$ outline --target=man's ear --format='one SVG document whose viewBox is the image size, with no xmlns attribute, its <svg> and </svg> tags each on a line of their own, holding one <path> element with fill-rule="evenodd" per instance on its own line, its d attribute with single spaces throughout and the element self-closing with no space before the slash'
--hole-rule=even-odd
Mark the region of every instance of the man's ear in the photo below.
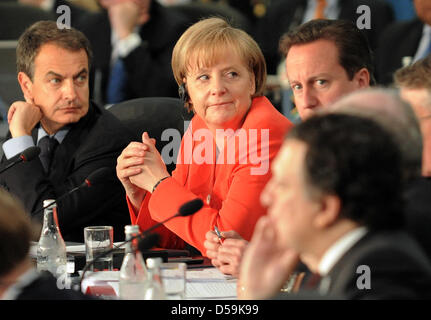
<svg viewBox="0 0 431 320">
<path fill-rule="evenodd" d="M 370 85 L 370 74 L 368 70 L 369 69 L 363 68 L 358 71 L 357 72 L 354 77 L 354 82 L 355 80 L 357 84 L 359 89 L 366 88 L 368 88 Z"/>
<path fill-rule="evenodd" d="M 23 72 L 19 72 L 18 75 L 18 81 L 19 83 L 25 99 L 27 103 L 32 103 L 33 99 L 32 88 L 33 83 L 29 76 Z"/>
<path fill-rule="evenodd" d="M 339 217 L 341 208 L 341 203 L 340 198 L 335 195 L 323 195 L 319 200 L 321 206 L 319 212 L 314 219 L 314 224 L 317 229 L 323 229 L 328 227 L 335 223 Z"/>
</svg>

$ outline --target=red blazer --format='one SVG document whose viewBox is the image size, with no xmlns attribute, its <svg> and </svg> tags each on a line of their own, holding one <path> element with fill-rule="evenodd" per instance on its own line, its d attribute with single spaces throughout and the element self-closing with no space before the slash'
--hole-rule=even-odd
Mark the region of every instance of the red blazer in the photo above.
<svg viewBox="0 0 431 320">
<path fill-rule="evenodd" d="M 219 152 L 216 165 L 215 140 L 202 119 L 195 115 L 182 140 L 176 166 L 171 178 L 163 180 L 152 194 L 148 192 L 137 215 L 128 201 L 132 224 L 137 224 L 144 230 L 176 213 L 182 204 L 197 197 L 201 198 L 205 204 L 203 208 L 192 216 L 175 218 L 155 230 L 161 235 L 160 248 L 183 248 L 185 241 L 199 250 L 205 255 L 204 241 L 206 232 L 213 229 L 216 224 L 221 231 L 236 230 L 245 240 L 250 240 L 257 220 L 267 212 L 260 203 L 260 195 L 271 175 L 271 163 L 283 143 L 284 135 L 294 125 L 275 109 L 266 97 L 253 98 L 251 107 L 240 130 L 235 135 L 225 138 L 227 147 Z"/>
</svg>

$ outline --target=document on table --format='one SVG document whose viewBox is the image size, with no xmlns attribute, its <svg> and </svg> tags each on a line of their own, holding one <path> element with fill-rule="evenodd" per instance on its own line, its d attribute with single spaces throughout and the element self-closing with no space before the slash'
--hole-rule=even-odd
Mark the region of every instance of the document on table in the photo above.
<svg viewBox="0 0 431 320">
<path fill-rule="evenodd" d="M 207 299 L 237 299 L 236 286 L 236 278 L 224 275 L 217 268 L 204 268 L 202 269 L 197 269 L 187 270 L 186 275 L 186 299 L 192 300 Z M 82 289 L 85 293 L 88 286 L 100 285 L 104 284 L 113 288 L 117 297 L 119 296 L 119 271 L 102 271 L 88 274 L 88 276 L 84 279 Z"/>
<path fill-rule="evenodd" d="M 191 300 L 200 299 L 237 299 L 236 286 L 236 282 L 228 282 L 230 283 L 222 282 L 187 282 L 186 287 L 186 299 L 193 299 Z"/>
<path fill-rule="evenodd" d="M 187 270 L 186 299 L 237 299 L 236 286 L 236 279 L 230 276 L 223 275 L 217 268 L 205 268 L 201 270 Z"/>
</svg>

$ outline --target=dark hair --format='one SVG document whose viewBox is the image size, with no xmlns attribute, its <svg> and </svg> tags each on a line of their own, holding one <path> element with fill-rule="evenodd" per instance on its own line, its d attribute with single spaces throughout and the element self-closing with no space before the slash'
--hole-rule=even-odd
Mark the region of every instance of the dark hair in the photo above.
<svg viewBox="0 0 431 320">
<path fill-rule="evenodd" d="M 32 233 L 30 218 L 29 218 L 20 202 L 12 197 L 8 192 L 0 188 L 0 270 L 0 276 L 3 276 L 13 270 L 13 268 L 23 261 L 28 255 Z"/>
<path fill-rule="evenodd" d="M 280 41 L 280 51 L 286 56 L 292 46 L 296 45 L 307 44 L 319 40 L 328 40 L 333 41 L 338 49 L 339 55 L 339 63 L 345 69 L 350 80 L 352 80 L 355 75 L 360 69 L 365 68 L 370 72 L 370 84 L 375 86 L 373 55 L 367 38 L 352 22 L 344 20 L 338 20 L 316 19 L 303 24 L 283 35 Z"/>
<path fill-rule="evenodd" d="M 88 57 L 89 69 L 92 58 L 92 52 L 90 43 L 83 33 L 73 28 L 67 29 L 68 28 L 59 29 L 55 21 L 39 21 L 28 27 L 20 37 L 17 45 L 16 54 L 17 72 L 24 72 L 32 81 L 34 74 L 34 61 L 42 46 L 48 43 L 52 43 L 64 49 L 72 51 L 77 51 L 84 49 Z"/>
<path fill-rule="evenodd" d="M 305 158 L 305 181 L 311 192 L 316 191 L 317 194 L 330 194 L 338 196 L 341 201 L 340 217 L 349 219 L 366 226 L 371 229 L 386 229 L 397 228 L 403 226 L 402 177 L 401 154 L 391 135 L 371 119 L 342 114 L 327 114 L 314 116 L 290 130 L 287 139 L 296 139 L 305 143 L 307 147 Z"/>
</svg>

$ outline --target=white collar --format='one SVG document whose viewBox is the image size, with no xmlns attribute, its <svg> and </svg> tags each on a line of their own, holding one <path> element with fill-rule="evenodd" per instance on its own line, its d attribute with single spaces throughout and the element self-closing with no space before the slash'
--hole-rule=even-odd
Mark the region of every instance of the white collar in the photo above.
<svg viewBox="0 0 431 320">
<path fill-rule="evenodd" d="M 53 135 L 52 135 L 49 137 L 54 137 L 58 142 L 60 145 L 69 131 L 70 129 L 70 127 L 69 126 L 65 126 L 62 128 Z M 41 139 L 46 136 L 50 136 L 48 134 L 43 128 L 40 124 L 39 130 L 38 128 L 37 145 Z"/>
<path fill-rule="evenodd" d="M 319 273 L 322 277 L 326 276 L 345 253 L 365 235 L 368 231 L 366 227 L 359 227 L 347 233 L 340 238 L 328 249 L 326 251 L 320 261 L 318 268 Z"/>
</svg>

